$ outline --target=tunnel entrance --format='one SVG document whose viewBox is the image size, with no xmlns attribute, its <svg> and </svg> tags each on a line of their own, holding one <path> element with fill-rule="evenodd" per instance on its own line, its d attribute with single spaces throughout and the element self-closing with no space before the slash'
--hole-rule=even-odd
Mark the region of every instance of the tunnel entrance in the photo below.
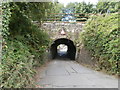
<svg viewBox="0 0 120 90">
<path fill-rule="evenodd" d="M 56 40 L 55 40 L 53 44 L 52 44 L 50 49 L 51 57 L 52 59 L 59 58 L 68 58 L 72 60 L 75 60 L 76 50 L 76 48 L 73 42 L 73 41 L 70 40 L 65 38 L 61 38 Z"/>
</svg>

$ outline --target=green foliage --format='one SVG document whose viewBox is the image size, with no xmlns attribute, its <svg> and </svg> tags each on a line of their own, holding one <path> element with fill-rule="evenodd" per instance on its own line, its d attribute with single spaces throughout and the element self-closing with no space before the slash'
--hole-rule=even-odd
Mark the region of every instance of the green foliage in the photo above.
<svg viewBox="0 0 120 90">
<path fill-rule="evenodd" d="M 80 14 L 75 14 L 76 20 L 76 21 L 83 22 L 88 20 L 86 19 L 88 19 L 90 15 L 88 14 L 93 13 L 97 13 L 97 11 L 94 5 L 90 3 L 86 4 L 88 3 L 83 2 L 79 3 L 75 2 L 76 3 L 69 3 L 66 7 L 66 9 L 74 9 L 73 12 L 74 13 L 78 13 Z"/>
<path fill-rule="evenodd" d="M 62 9 L 64 9 L 64 5 L 60 3 L 54 3 L 53 6 L 52 13 L 62 13 Z"/>
<path fill-rule="evenodd" d="M 92 54 L 96 59 L 99 65 L 100 70 L 101 69 L 105 69 L 105 70 L 110 72 L 114 74 L 118 74 L 119 72 L 118 63 L 120 63 L 120 33 L 119 29 L 120 29 L 118 26 L 118 13 L 113 14 L 109 15 L 94 16 L 90 18 L 84 27 L 85 32 L 82 33 L 82 39 L 84 44 L 87 48 L 88 49 L 92 52 Z"/>
<path fill-rule="evenodd" d="M 68 8 L 75 8 L 76 12 L 75 10 L 75 13 L 107 13 L 109 10 L 111 14 L 112 13 L 118 12 L 118 11 L 120 7 L 119 3 L 120 5 L 120 2 L 108 1 L 104 2 L 106 1 L 101 0 L 96 4 L 98 5 L 94 5 L 90 3 L 88 3 L 88 4 L 84 2 L 78 3 L 70 3 L 65 7 Z"/>
<path fill-rule="evenodd" d="M 2 19 L 2 35 L 4 39 L 7 38 L 8 33 L 9 35 L 8 29 L 9 31 L 9 27 L 8 27 L 11 14 L 10 10 L 9 3 L 3 3 L 2 6 L 3 6 L 2 9 L 2 14 L 3 12 Z"/>
<path fill-rule="evenodd" d="M 28 18 L 32 19 L 34 21 L 39 21 L 37 22 L 41 23 L 46 19 L 47 15 L 51 12 L 53 4 L 49 2 L 20 2 L 22 3 L 18 2 L 12 2 L 11 4 L 10 2 L 11 12 L 12 10 L 14 16 L 14 12 L 15 14 L 17 10 L 19 12 L 18 15 L 21 14 L 19 15 L 24 14 L 24 16 L 26 16 Z"/>
<path fill-rule="evenodd" d="M 101 0 L 97 3 L 97 9 L 99 13 L 107 13 L 108 9 L 111 13 L 118 12 L 119 8 L 120 8 L 119 4 L 120 2 L 116 2 L 108 1 L 105 2 Z"/>
<path fill-rule="evenodd" d="M 84 2 L 79 3 L 75 2 L 76 3 L 70 3 L 65 7 L 68 8 L 74 8 L 75 9 L 74 13 L 79 13 L 83 14 L 88 13 L 96 13 L 96 9 L 93 4 L 89 3 L 88 4 Z"/>
<path fill-rule="evenodd" d="M 79 2 L 76 6 L 76 13 L 96 13 L 96 9 L 95 9 L 93 4 L 89 3 L 88 4 L 84 2 L 80 3 Z"/>
<path fill-rule="evenodd" d="M 25 33 L 31 32 L 31 30 L 29 26 L 32 25 L 31 21 L 30 20 L 27 16 L 22 13 L 24 13 L 21 9 L 20 11 L 20 7 L 14 3 L 9 3 L 12 4 L 11 7 L 11 15 L 10 20 L 9 24 L 10 22 L 9 27 L 10 28 L 9 31 L 11 36 L 14 36 L 22 34 L 27 34 Z"/>
<path fill-rule="evenodd" d="M 2 54 L 4 54 L 3 59 L 1 62 L 2 66 L 1 65 L 2 70 L 2 74 L 0 78 L 1 78 L 1 87 L 10 88 L 10 87 L 13 88 L 18 88 L 25 87 L 29 84 L 31 83 L 33 74 L 34 74 L 33 65 L 34 63 L 32 55 L 29 51 L 29 49 L 26 45 L 21 42 L 17 40 L 11 40 L 7 41 L 8 45 L 7 43 L 8 46 L 6 50 L 7 51 Z"/>
<path fill-rule="evenodd" d="M 48 15 L 46 16 L 49 16 L 45 19 L 48 21 L 54 21 L 55 20 L 60 21 L 63 16 L 61 15 L 63 14 L 59 14 L 57 13 L 62 13 L 62 11 L 64 7 L 64 5 L 60 3 L 55 2 L 55 3 L 50 4 L 52 5 L 51 12 L 50 11 Z"/>
<path fill-rule="evenodd" d="M 54 11 L 52 9 L 53 3 L 47 2 L 31 2 L 33 3 L 28 3 L 26 7 L 27 9 L 27 10 L 26 14 L 33 20 L 41 22 L 44 21 L 49 14 L 50 12 L 51 14 L 51 10 Z"/>
<path fill-rule="evenodd" d="M 75 9 L 77 7 L 75 6 L 79 4 L 76 2 L 74 3 L 70 2 L 70 4 L 69 2 L 65 8 L 68 9 Z M 74 11 L 74 13 L 75 13 L 75 12 Z"/>
<path fill-rule="evenodd" d="M 18 88 L 27 87 L 28 85 L 32 85 L 32 79 L 35 73 L 34 68 L 37 66 L 39 66 L 45 62 L 45 60 L 43 60 L 43 56 L 47 47 L 49 43 L 49 38 L 47 34 L 35 24 L 33 20 L 35 20 L 40 19 L 37 21 L 42 22 L 44 18 L 47 16 L 41 16 L 42 14 L 37 13 L 33 12 L 35 10 L 33 9 L 37 9 L 40 13 L 41 10 L 43 10 L 42 13 L 44 14 L 48 12 L 45 10 L 49 8 L 44 6 L 50 3 L 39 3 L 41 4 L 33 3 L 27 3 L 23 2 L 19 3 L 12 2 L 10 3 L 6 3 L 2 5 L 3 9 L 3 36 L 5 40 L 3 43 L 3 54 L 0 66 L 2 70 L 0 79 L 0 86 L 6 88 Z M 33 13 L 37 15 L 34 19 L 32 15 Z M 32 7 L 32 8 L 30 7 L 31 5 Z M 41 9 L 39 8 L 42 7 Z"/>
</svg>

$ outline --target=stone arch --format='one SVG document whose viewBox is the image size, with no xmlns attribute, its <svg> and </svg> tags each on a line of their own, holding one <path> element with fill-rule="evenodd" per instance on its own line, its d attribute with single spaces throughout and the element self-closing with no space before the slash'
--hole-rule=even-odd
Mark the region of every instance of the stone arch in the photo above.
<svg viewBox="0 0 120 90">
<path fill-rule="evenodd" d="M 56 40 L 55 40 L 53 44 L 51 45 L 50 50 L 51 58 L 54 59 L 56 58 L 57 54 L 57 46 L 61 44 L 64 44 L 68 46 L 67 55 L 68 58 L 72 60 L 75 60 L 76 50 L 76 48 L 72 40 L 65 38 L 60 38 Z"/>
</svg>

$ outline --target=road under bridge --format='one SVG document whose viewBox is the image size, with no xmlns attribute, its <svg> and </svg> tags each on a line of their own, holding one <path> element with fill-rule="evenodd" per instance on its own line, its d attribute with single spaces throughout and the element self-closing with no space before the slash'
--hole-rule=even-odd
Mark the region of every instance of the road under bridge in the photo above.
<svg viewBox="0 0 120 90">
<path fill-rule="evenodd" d="M 117 90 L 118 86 L 118 79 L 114 77 L 101 72 L 96 71 L 92 69 L 82 65 L 81 64 L 76 62 L 77 49 L 77 45 L 75 41 L 78 39 L 80 33 L 83 31 L 82 28 L 84 24 L 80 23 L 72 24 L 74 23 L 58 23 L 55 22 L 51 23 L 44 23 L 42 27 L 45 28 L 46 32 L 50 35 L 50 37 L 52 40 L 52 42 L 50 46 L 50 50 L 51 58 L 47 58 L 51 61 L 45 65 L 37 70 L 36 81 L 37 87 L 44 88 L 101 88 L 101 90 L 105 90 L 102 88 L 111 88 L 108 90 Z M 61 51 L 60 53 L 58 49 L 64 49 L 62 50 L 67 52 L 65 54 Z M 58 47 L 61 43 L 62 45 L 62 47 Z M 64 56 L 65 55 L 67 56 Z"/>
<path fill-rule="evenodd" d="M 44 28 L 49 35 L 52 41 L 50 48 L 51 58 L 54 59 L 58 56 L 58 55 L 57 51 L 58 53 L 57 47 L 62 44 L 66 45 L 68 48 L 66 56 L 67 57 L 72 60 L 75 60 L 76 59 L 77 51 L 77 46 L 76 48 L 77 42 L 75 41 L 78 41 L 79 35 L 82 31 L 82 27 L 84 26 L 84 23 L 71 23 L 61 22 L 57 22 L 53 21 L 55 22 L 48 22 L 50 23 L 46 22 L 48 23 L 43 23 L 42 28 Z"/>
</svg>

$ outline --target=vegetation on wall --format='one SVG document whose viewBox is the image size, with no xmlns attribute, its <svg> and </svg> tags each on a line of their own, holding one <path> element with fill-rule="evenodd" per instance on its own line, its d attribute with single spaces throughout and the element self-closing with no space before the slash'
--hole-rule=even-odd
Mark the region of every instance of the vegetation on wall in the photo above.
<svg viewBox="0 0 120 90">
<path fill-rule="evenodd" d="M 91 52 L 93 57 L 97 59 L 94 60 L 97 60 L 99 68 L 100 69 L 102 70 L 103 69 L 113 74 L 117 74 L 120 73 L 119 70 L 120 69 L 118 65 L 120 64 L 120 35 L 119 37 L 120 33 L 120 27 L 118 27 L 118 13 L 113 13 L 115 14 L 103 15 L 97 16 L 93 16 L 89 19 L 84 27 L 84 32 L 82 34 L 82 40 L 86 48 Z"/>
</svg>

